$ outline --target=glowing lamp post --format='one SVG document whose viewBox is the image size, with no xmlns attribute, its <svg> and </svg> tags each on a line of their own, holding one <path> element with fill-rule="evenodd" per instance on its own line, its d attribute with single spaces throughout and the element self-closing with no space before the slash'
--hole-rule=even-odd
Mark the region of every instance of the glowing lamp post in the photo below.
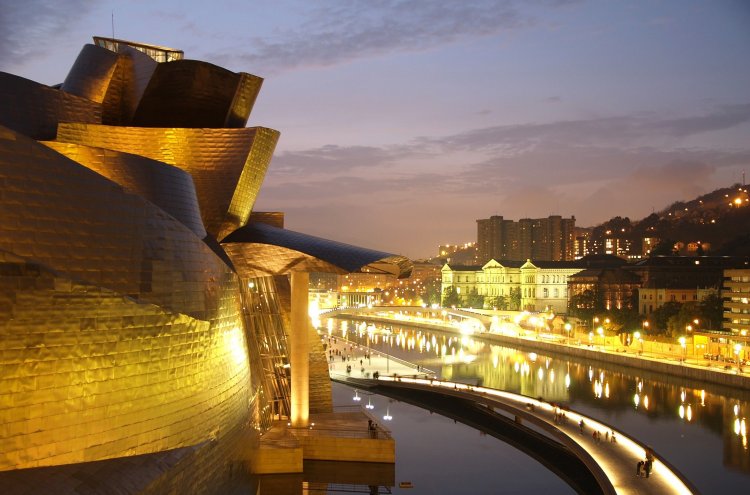
<svg viewBox="0 0 750 495">
<path fill-rule="evenodd" d="M 740 357 L 742 346 L 741 344 L 737 343 L 734 347 L 735 358 L 737 363 L 738 370 L 738 374 L 742 372 L 741 360 Z"/>
<path fill-rule="evenodd" d="M 686 359 L 686 340 L 684 336 L 682 338 L 681 336 L 678 340 L 682 348 L 683 357 L 682 358 L 683 363 Z"/>
<path fill-rule="evenodd" d="M 572 327 L 573 326 L 569 323 L 565 323 L 564 328 L 566 331 L 568 342 L 569 345 L 570 341 L 570 334 Z"/>
<path fill-rule="evenodd" d="M 606 349 L 606 339 L 604 336 L 604 328 L 600 326 L 600 327 L 597 328 L 597 332 L 600 337 L 602 337 L 602 345 L 605 351 Z"/>
<path fill-rule="evenodd" d="M 639 341 L 640 345 L 640 352 L 639 354 L 643 355 L 643 339 L 640 332 L 636 331 L 634 334 L 634 338 Z"/>
</svg>

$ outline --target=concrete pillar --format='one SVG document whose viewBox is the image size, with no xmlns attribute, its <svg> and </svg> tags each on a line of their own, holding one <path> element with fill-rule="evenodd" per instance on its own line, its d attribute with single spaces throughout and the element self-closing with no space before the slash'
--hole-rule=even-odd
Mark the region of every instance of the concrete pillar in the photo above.
<svg viewBox="0 0 750 495">
<path fill-rule="evenodd" d="M 291 422 L 293 427 L 307 427 L 309 420 L 309 352 L 308 325 L 309 327 L 308 300 L 309 274 L 305 272 L 291 272 L 291 330 L 289 340 L 291 375 Z"/>
</svg>

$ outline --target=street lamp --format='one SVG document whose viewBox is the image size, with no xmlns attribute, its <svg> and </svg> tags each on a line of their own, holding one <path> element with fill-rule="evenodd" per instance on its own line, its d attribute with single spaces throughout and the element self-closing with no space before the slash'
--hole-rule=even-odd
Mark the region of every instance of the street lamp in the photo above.
<svg viewBox="0 0 750 495">
<path fill-rule="evenodd" d="M 737 360 L 738 373 L 742 373 L 742 368 L 740 362 L 740 355 L 742 347 L 742 345 L 738 343 L 734 346 L 735 359 Z"/>
<path fill-rule="evenodd" d="M 683 336 L 678 339 L 678 340 L 682 348 L 683 354 L 682 362 L 683 360 L 683 363 L 686 359 L 686 340 L 684 336 Z"/>
<path fill-rule="evenodd" d="M 572 325 L 568 322 L 569 323 L 565 323 L 564 328 L 565 329 L 567 334 L 568 344 L 571 342 L 569 342 L 570 338 L 570 334 L 572 327 Z"/>
<path fill-rule="evenodd" d="M 634 334 L 635 339 L 639 341 L 640 345 L 640 355 L 642 355 L 643 351 L 643 340 L 640 332 L 636 331 Z"/>
<path fill-rule="evenodd" d="M 604 349 L 606 350 L 606 340 L 604 336 L 604 330 L 601 326 L 597 328 L 597 332 L 602 338 L 602 344 Z"/>
</svg>

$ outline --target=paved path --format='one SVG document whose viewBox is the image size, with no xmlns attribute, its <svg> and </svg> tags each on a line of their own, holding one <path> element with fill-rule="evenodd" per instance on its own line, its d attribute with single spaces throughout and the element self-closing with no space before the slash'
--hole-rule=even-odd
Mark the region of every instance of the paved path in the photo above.
<svg viewBox="0 0 750 495">
<path fill-rule="evenodd" d="M 322 340 L 327 346 L 326 354 L 329 358 L 329 372 L 332 377 L 339 378 L 371 378 L 376 370 L 381 375 L 393 375 L 419 377 L 428 377 L 435 376 L 434 372 L 425 368 L 394 357 L 341 338 L 324 336 Z M 351 366 L 351 371 L 347 373 L 347 366 Z"/>
<path fill-rule="evenodd" d="M 644 495 L 649 494 L 669 495 L 674 494 L 686 495 L 698 493 L 692 486 L 655 453 L 652 471 L 649 478 L 636 476 L 636 463 L 645 458 L 647 447 L 643 444 L 608 425 L 569 409 L 564 410 L 566 421 L 555 421 L 556 407 L 546 402 L 520 395 L 483 387 L 437 380 L 431 371 L 381 353 L 371 351 L 368 361 L 366 348 L 340 338 L 332 338 L 329 349 L 333 350 L 334 363 L 329 363 L 331 378 L 344 381 L 371 380 L 375 370 L 379 375 L 377 384 L 424 389 L 439 390 L 447 395 L 462 396 L 504 411 L 542 428 L 568 447 L 595 471 L 600 470 L 609 481 L 615 493 Z M 602 441 L 594 441 L 593 431 L 601 432 Z M 616 443 L 606 442 L 608 433 L 616 436 Z M 349 361 L 342 361 L 339 353 L 349 357 Z M 352 365 L 352 372 L 346 373 L 346 364 Z M 583 434 L 578 424 L 582 419 L 584 423 Z"/>
</svg>

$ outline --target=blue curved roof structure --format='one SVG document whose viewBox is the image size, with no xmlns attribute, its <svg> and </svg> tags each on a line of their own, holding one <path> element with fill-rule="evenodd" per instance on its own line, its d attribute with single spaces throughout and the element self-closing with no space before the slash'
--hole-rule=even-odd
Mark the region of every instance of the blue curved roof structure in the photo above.
<svg viewBox="0 0 750 495">
<path fill-rule="evenodd" d="M 277 227 L 255 221 L 234 231 L 220 243 L 234 260 L 239 271 L 243 271 L 243 265 L 249 270 L 259 270 L 262 265 L 262 274 L 280 274 L 292 271 L 315 271 L 341 273 L 351 273 L 356 272 L 388 274 L 401 278 L 407 277 L 411 274 L 412 264 L 408 258 L 401 256 L 351 245 Z M 243 259 L 244 263 L 236 263 L 238 258 Z"/>
</svg>

